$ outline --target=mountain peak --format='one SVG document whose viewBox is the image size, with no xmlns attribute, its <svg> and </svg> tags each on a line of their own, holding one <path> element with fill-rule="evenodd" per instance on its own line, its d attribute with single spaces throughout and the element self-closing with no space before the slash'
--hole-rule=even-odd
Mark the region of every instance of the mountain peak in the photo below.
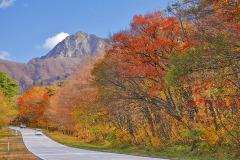
<svg viewBox="0 0 240 160">
<path fill-rule="evenodd" d="M 81 31 L 67 37 L 62 41 L 55 46 L 48 54 L 40 58 L 41 60 L 51 58 L 62 58 L 66 57 L 71 58 L 82 58 L 86 56 L 90 56 L 95 54 L 101 51 L 105 50 L 107 43 L 108 43 L 107 40 L 96 36 L 96 35 L 91 34 L 91 35 Z"/>
<path fill-rule="evenodd" d="M 65 79 L 74 72 L 80 67 L 86 65 L 91 65 L 100 58 L 104 55 L 104 50 L 111 46 L 111 40 L 104 38 L 100 38 L 95 35 L 85 33 L 80 31 L 76 33 L 67 37 L 62 41 L 55 46 L 48 54 L 40 58 L 35 58 L 31 60 L 27 63 L 17 63 L 4 60 L 0 60 L 0 71 L 7 73 L 8 77 L 12 78 L 15 82 L 20 84 L 20 90 L 24 92 L 30 88 L 34 86 L 43 85 L 50 85 L 55 84 Z"/>
</svg>

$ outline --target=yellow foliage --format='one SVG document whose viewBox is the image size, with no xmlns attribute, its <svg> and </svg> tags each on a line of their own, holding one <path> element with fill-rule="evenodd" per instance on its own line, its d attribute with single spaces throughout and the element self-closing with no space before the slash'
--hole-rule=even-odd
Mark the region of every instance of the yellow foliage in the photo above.
<svg viewBox="0 0 240 160">
<path fill-rule="evenodd" d="M 163 146 L 163 142 L 162 144 L 161 141 L 158 137 L 153 137 L 151 138 L 152 140 L 152 146 L 155 147 Z"/>
<path fill-rule="evenodd" d="M 0 92 L 0 125 L 4 126 L 10 123 L 10 121 L 12 121 L 18 112 L 17 111 L 13 109 L 13 104 L 9 102 L 9 100 L 5 96 L 1 90 Z"/>
</svg>

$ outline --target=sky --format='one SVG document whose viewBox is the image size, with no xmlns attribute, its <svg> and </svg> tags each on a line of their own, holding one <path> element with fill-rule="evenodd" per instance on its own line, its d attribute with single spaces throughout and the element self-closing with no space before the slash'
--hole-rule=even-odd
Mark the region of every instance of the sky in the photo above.
<svg viewBox="0 0 240 160">
<path fill-rule="evenodd" d="M 4 59 L 16 62 L 26 63 L 33 58 L 44 56 L 59 42 L 68 36 L 77 32 L 82 31 L 89 34 L 94 34 L 99 37 L 106 38 L 110 35 L 129 28 L 129 25 L 134 15 L 145 15 L 146 13 L 153 12 L 157 10 L 165 10 L 167 6 L 171 1 L 169 0 L 0 0 L 0 59 Z"/>
</svg>

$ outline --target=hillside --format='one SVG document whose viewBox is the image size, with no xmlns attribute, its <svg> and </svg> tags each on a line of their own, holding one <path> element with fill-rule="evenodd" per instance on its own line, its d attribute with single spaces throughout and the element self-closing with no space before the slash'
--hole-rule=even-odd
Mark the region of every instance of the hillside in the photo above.
<svg viewBox="0 0 240 160">
<path fill-rule="evenodd" d="M 12 78 L 17 83 L 19 83 L 19 90 L 23 92 L 34 86 L 50 85 L 56 83 L 58 83 L 68 78 L 72 73 L 76 71 L 77 66 L 83 66 L 89 63 L 93 64 L 94 62 L 104 54 L 104 50 L 110 46 L 110 40 L 106 39 L 100 38 L 94 35 L 90 35 L 81 31 L 69 36 L 59 43 L 46 55 L 39 58 L 35 58 L 31 60 L 27 63 L 18 63 L 0 59 L 0 71 L 7 73 L 8 77 Z"/>
</svg>

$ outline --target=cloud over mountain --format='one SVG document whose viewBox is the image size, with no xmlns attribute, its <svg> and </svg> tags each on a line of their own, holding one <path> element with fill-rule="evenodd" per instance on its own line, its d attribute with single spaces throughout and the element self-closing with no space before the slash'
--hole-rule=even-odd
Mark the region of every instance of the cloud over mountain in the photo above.
<svg viewBox="0 0 240 160">
<path fill-rule="evenodd" d="M 10 54 L 8 52 L 4 51 L 0 51 L 0 59 L 2 59 L 6 60 L 8 56 L 9 58 Z"/>
<path fill-rule="evenodd" d="M 68 36 L 70 35 L 68 33 L 60 32 L 60 33 L 52 37 L 46 39 L 45 42 L 40 48 L 51 49 L 53 49 L 57 44 L 63 40 Z"/>
</svg>

